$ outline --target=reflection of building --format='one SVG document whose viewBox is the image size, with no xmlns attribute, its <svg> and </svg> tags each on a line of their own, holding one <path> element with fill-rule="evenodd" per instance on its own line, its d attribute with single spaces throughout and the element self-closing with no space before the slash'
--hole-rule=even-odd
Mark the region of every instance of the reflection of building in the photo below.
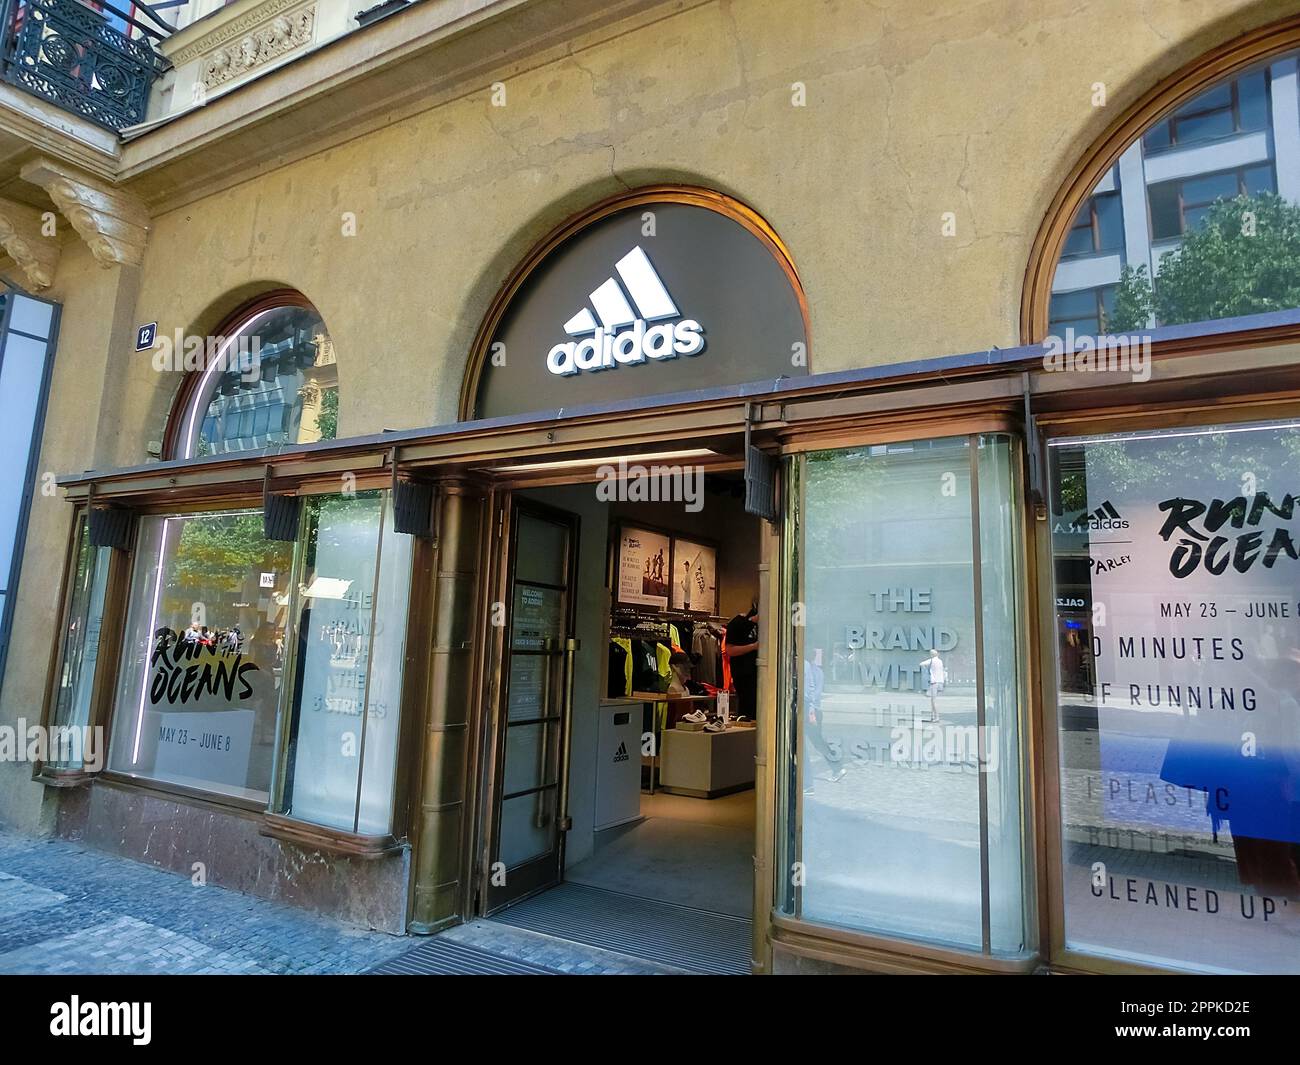
<svg viewBox="0 0 1300 1065">
<path fill-rule="evenodd" d="M 259 335 L 261 374 L 242 374 L 236 369 L 223 374 L 201 426 L 199 448 L 201 454 L 231 453 L 280 444 L 313 442 L 322 438 L 321 416 L 329 403 L 328 394 L 337 394 L 338 378 L 333 345 L 327 333 L 297 321 L 298 311 L 286 312 L 286 321 L 278 327 L 275 323 L 262 327 Z M 332 438 L 332 429 L 323 434 Z"/>
<path fill-rule="evenodd" d="M 1103 178 L 1073 220 L 1053 282 L 1050 316 L 1054 333 L 1072 327 L 1079 335 L 1105 331 L 1104 319 L 1113 313 L 1115 292 L 1124 267 L 1146 266 L 1152 276 L 1158 273 L 1160 257 L 1178 247 L 1183 233 L 1196 224 L 1216 200 L 1272 191 L 1293 202 L 1300 202 L 1300 105 L 1297 94 L 1297 58 L 1293 54 L 1217 86 L 1193 99 L 1132 144 Z"/>
</svg>

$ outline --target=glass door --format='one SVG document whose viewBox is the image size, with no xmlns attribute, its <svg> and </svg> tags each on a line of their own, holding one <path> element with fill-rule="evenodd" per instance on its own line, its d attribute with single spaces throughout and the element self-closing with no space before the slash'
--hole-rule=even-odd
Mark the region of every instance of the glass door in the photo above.
<svg viewBox="0 0 1300 1065">
<path fill-rule="evenodd" d="M 573 581 L 577 543 L 577 517 L 570 513 L 515 500 L 511 516 L 507 635 L 500 663 L 494 817 L 486 912 L 490 912 L 559 882 L 562 873 L 564 833 L 567 829 L 567 734 L 571 693 L 572 659 L 578 643 L 573 637 Z"/>
</svg>

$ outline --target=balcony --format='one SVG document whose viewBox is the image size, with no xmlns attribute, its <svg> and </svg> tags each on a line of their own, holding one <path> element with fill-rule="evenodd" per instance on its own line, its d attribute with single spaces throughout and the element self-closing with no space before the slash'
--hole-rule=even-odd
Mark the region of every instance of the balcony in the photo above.
<svg viewBox="0 0 1300 1065">
<path fill-rule="evenodd" d="M 168 65 L 153 45 L 167 36 L 172 28 L 143 4 L 130 5 L 140 20 L 103 1 L 92 5 L 78 0 L 4 0 L 2 5 L 3 51 L 0 60 L 0 79 L 114 133 L 145 120 L 152 86 Z"/>
</svg>

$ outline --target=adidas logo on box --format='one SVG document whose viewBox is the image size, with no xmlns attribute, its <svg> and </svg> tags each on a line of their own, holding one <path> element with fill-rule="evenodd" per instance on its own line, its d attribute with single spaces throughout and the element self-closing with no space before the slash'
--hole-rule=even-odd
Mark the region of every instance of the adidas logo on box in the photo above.
<svg viewBox="0 0 1300 1065">
<path fill-rule="evenodd" d="M 595 314 L 585 307 L 565 323 L 564 330 L 571 336 L 592 335 L 587 339 L 556 344 L 547 355 L 547 369 L 555 375 L 568 376 L 585 370 L 596 371 L 645 362 L 646 358 L 662 360 L 684 355 L 693 356 L 703 351 L 705 343 L 701 324 L 689 318 L 674 323 L 663 320 L 680 318 L 679 311 L 640 245 L 616 262 L 617 278 L 612 276 L 589 295 Z"/>
</svg>

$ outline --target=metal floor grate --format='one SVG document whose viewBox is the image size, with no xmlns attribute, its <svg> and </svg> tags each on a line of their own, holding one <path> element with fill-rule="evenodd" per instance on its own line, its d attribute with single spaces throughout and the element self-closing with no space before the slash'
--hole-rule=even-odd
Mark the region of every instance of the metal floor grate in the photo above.
<svg viewBox="0 0 1300 1065">
<path fill-rule="evenodd" d="M 752 929 L 751 920 L 632 896 L 574 883 L 565 883 L 523 901 L 489 919 L 501 923 L 641 959 L 657 962 L 691 973 L 725 975 L 749 974 L 751 970 Z"/>
<path fill-rule="evenodd" d="M 371 970 L 371 975 L 561 975 L 550 969 L 483 951 L 434 936 L 428 939 L 418 947 Z"/>
</svg>

